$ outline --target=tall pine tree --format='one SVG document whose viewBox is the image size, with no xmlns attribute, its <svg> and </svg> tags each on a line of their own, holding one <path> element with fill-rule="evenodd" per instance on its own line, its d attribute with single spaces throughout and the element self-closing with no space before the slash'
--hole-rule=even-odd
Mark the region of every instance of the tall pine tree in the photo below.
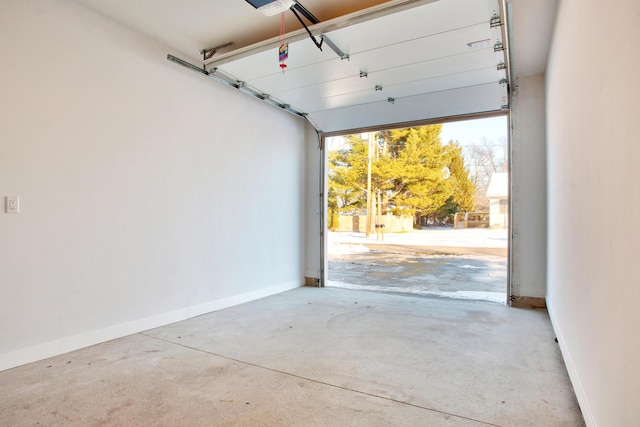
<svg viewBox="0 0 640 427">
<path fill-rule="evenodd" d="M 450 214 L 457 212 L 473 212 L 474 204 L 475 187 L 469 176 L 469 172 L 465 165 L 461 147 L 456 143 L 451 140 L 444 148 L 449 174 L 448 178 L 451 195 L 445 204 L 445 209 L 441 209 L 442 213 Z"/>
<path fill-rule="evenodd" d="M 448 205 L 463 210 L 471 210 L 473 206 L 473 186 L 468 177 L 459 146 L 450 144 L 443 147 L 440 138 L 441 125 L 430 125 L 416 128 L 405 128 L 379 132 L 377 140 L 373 146 L 371 179 L 372 183 L 372 193 L 382 198 L 383 214 L 390 210 L 396 214 L 425 215 L 440 211 Z M 342 149 L 329 153 L 329 176 L 333 209 L 348 211 L 366 206 L 367 173 L 368 159 L 368 141 L 352 134 L 347 140 Z"/>
</svg>

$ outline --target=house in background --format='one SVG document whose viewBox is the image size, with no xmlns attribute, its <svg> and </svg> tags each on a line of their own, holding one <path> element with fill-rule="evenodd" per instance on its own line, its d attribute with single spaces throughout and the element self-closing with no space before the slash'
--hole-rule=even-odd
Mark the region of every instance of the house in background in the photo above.
<svg viewBox="0 0 640 427">
<path fill-rule="evenodd" d="M 489 226 L 492 228 L 506 228 L 508 225 L 508 173 L 505 172 L 501 173 L 493 173 L 487 191 L 486 196 L 489 200 Z"/>
</svg>

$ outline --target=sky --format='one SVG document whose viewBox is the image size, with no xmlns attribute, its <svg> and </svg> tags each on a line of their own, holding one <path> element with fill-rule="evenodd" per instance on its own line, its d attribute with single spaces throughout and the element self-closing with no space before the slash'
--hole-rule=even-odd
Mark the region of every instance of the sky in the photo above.
<svg viewBox="0 0 640 427">
<path fill-rule="evenodd" d="M 502 141 L 507 139 L 507 115 L 470 120 L 444 123 L 440 135 L 441 142 L 445 144 L 451 140 L 457 141 L 463 147 L 482 143 L 483 138 L 490 142 L 497 143 L 491 145 L 499 145 Z M 337 149 L 341 143 L 341 138 L 331 138 L 329 141 L 329 150 Z"/>
<path fill-rule="evenodd" d="M 471 145 L 481 143 L 483 137 L 489 141 L 498 142 L 507 138 L 507 116 L 498 116 L 494 117 L 454 122 L 444 123 L 442 129 L 440 137 L 443 144 L 445 144 L 451 140 L 458 141 L 461 146 Z"/>
</svg>

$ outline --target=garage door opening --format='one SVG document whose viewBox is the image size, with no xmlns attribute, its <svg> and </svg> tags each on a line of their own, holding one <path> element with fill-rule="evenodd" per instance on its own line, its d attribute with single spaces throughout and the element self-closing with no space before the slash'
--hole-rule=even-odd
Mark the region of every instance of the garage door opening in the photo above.
<svg viewBox="0 0 640 427">
<path fill-rule="evenodd" d="M 475 300 L 505 304 L 507 300 L 508 264 L 509 208 L 507 115 L 486 118 L 346 135 L 327 138 L 327 259 L 326 286 L 405 294 L 427 297 Z"/>
</svg>

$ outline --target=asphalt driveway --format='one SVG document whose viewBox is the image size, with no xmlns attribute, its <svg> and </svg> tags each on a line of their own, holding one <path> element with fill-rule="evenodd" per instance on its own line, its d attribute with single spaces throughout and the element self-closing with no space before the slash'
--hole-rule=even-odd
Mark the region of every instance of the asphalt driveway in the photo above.
<svg viewBox="0 0 640 427">
<path fill-rule="evenodd" d="M 418 231 L 401 235 L 387 235 L 384 242 L 366 238 L 358 233 L 329 233 L 328 286 L 438 298 L 451 298 L 506 303 L 507 265 L 506 230 L 467 230 L 437 229 Z"/>
</svg>

